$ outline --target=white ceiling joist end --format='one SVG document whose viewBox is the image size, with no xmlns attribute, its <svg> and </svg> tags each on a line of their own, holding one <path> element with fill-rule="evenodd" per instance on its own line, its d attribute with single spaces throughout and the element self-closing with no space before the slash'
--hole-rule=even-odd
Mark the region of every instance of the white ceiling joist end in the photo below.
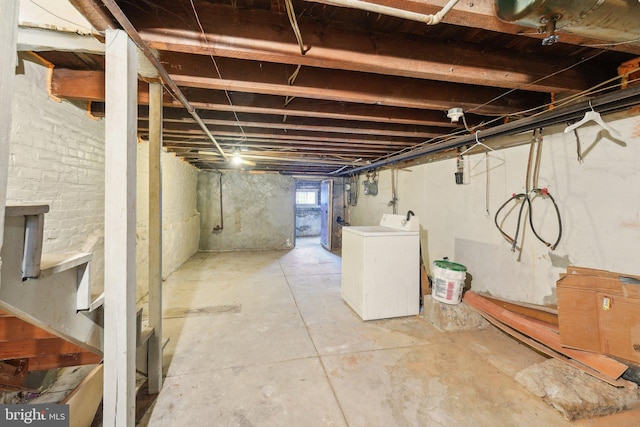
<svg viewBox="0 0 640 427">
<path fill-rule="evenodd" d="M 97 54 L 101 55 L 105 55 L 105 45 L 92 36 L 88 35 L 82 35 L 75 33 L 63 32 L 39 28 L 20 26 L 18 31 L 17 46 L 17 51 L 68 51 Z"/>
</svg>

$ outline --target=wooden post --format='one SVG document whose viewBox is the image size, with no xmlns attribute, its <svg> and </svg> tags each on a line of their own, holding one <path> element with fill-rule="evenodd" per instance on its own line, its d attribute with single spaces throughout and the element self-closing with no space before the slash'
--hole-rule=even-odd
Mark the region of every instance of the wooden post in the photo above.
<svg viewBox="0 0 640 427">
<path fill-rule="evenodd" d="M 0 58 L 4 58 L 0 63 L 0 99 L 4 100 L 0 105 L 0 251 L 3 244 L 5 208 L 7 191 L 9 147 L 11 124 L 11 113 L 16 61 L 16 49 L 18 21 L 19 0 L 5 0 L 0 15 Z"/>
<path fill-rule="evenodd" d="M 105 173 L 105 258 L 104 381 L 104 401 L 103 426 L 133 426 L 135 419 L 135 366 L 136 344 L 136 176 L 137 84 L 137 52 L 134 44 L 123 30 L 106 30 L 106 74 Z"/>
<path fill-rule="evenodd" d="M 149 89 L 149 325 L 154 331 L 149 341 L 148 352 L 148 389 L 150 394 L 159 393 L 162 387 L 162 271 L 162 193 L 161 159 L 162 137 L 162 119 L 163 115 L 162 104 L 163 86 L 158 83 L 151 83 Z"/>
</svg>

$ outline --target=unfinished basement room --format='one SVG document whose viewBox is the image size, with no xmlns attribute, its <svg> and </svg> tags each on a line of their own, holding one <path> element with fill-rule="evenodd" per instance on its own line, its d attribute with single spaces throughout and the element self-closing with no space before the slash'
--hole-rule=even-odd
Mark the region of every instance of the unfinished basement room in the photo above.
<svg viewBox="0 0 640 427">
<path fill-rule="evenodd" d="M 611 427 L 640 427 L 640 0 L 3 0 L 0 5 L 0 174 L 0 426 L 341 427 Z"/>
</svg>

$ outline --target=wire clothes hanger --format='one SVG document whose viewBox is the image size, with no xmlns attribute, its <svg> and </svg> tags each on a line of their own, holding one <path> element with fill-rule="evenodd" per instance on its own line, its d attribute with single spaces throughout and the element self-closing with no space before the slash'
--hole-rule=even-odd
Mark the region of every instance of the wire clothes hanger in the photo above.
<svg viewBox="0 0 640 427">
<path fill-rule="evenodd" d="M 485 194 L 485 211 L 487 216 L 489 216 L 490 209 L 489 205 L 490 173 L 491 168 L 489 163 L 490 157 L 495 158 L 501 162 L 498 166 L 499 166 L 505 163 L 504 157 L 497 154 L 496 150 L 495 150 L 481 142 L 478 135 L 480 131 L 476 129 L 475 136 L 476 143 L 469 148 L 458 154 L 459 158 L 462 159 L 463 155 L 467 153 L 478 146 L 482 146 L 486 149 L 485 154 L 485 171 L 486 175 Z"/>
<path fill-rule="evenodd" d="M 475 134 L 475 138 L 476 142 L 473 146 L 458 154 L 461 156 L 465 154 L 478 146 L 482 146 L 483 147 L 489 151 L 497 154 L 496 150 L 495 150 L 481 142 L 479 139 L 478 135 L 480 131 L 481 130 L 476 130 Z M 499 156 L 495 156 L 501 160 L 505 160 Z"/>
<path fill-rule="evenodd" d="M 590 99 L 589 104 L 591 110 L 586 112 L 583 118 L 579 121 L 573 124 L 568 126 L 564 129 L 564 133 L 568 133 L 573 131 L 579 127 L 589 122 L 594 122 L 604 129 L 608 131 L 611 135 L 619 138 L 621 135 L 619 131 L 613 128 L 605 122 L 603 120 L 600 114 L 593 109 Z"/>
</svg>

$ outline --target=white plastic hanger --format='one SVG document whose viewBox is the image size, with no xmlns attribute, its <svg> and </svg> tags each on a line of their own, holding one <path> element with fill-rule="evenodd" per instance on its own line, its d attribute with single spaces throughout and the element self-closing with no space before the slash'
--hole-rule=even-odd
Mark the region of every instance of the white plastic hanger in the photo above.
<svg viewBox="0 0 640 427">
<path fill-rule="evenodd" d="M 573 124 L 566 127 L 563 133 L 568 133 L 583 125 L 588 122 L 593 121 L 604 129 L 608 131 L 611 135 L 619 138 L 621 136 L 620 132 L 610 126 L 605 122 L 603 120 L 599 112 L 594 111 L 590 100 L 589 103 L 591 110 L 586 112 L 584 117 L 579 121 Z"/>
</svg>

